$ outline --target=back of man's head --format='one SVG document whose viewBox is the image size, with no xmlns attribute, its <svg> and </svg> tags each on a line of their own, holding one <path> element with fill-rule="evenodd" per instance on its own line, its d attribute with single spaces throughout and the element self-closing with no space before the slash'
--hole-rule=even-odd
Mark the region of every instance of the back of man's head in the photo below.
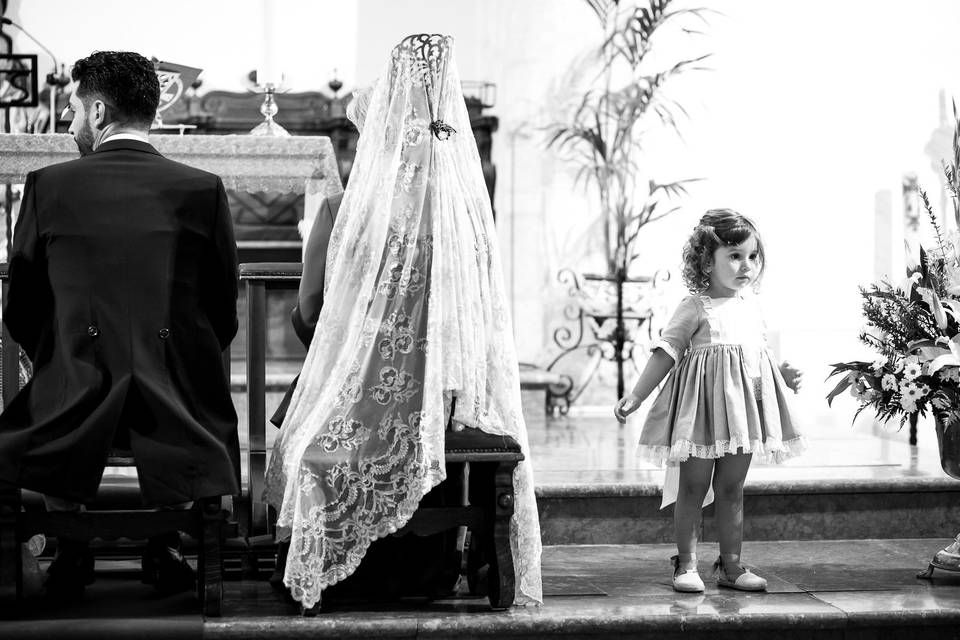
<svg viewBox="0 0 960 640">
<path fill-rule="evenodd" d="M 114 120 L 119 124 L 127 126 L 146 127 L 153 122 L 159 102 L 160 91 L 158 78 L 153 63 L 138 53 L 126 52 L 98 51 L 75 62 L 71 73 L 73 80 L 77 81 L 76 95 L 86 104 L 93 100 L 100 99 L 115 111 Z"/>
</svg>

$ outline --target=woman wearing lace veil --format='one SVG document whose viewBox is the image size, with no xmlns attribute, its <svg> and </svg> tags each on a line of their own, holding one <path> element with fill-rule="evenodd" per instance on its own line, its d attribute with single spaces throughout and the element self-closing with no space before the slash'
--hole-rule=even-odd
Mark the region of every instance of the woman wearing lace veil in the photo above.
<svg viewBox="0 0 960 640">
<path fill-rule="evenodd" d="M 403 527 L 423 496 L 445 478 L 444 431 L 449 418 L 457 426 L 515 438 L 525 456 L 514 473 L 516 505 L 509 532 L 516 576 L 516 604 L 541 602 L 539 528 L 526 430 L 521 411 L 518 371 L 490 203 L 448 36 L 420 34 L 406 38 L 393 50 L 385 71 L 372 88 L 351 176 L 332 234 L 327 255 L 324 302 L 305 363 L 267 469 L 265 500 L 278 509 L 279 537 L 291 539 L 284 580 L 294 598 L 308 608 L 320 601 L 322 591 L 354 572 L 371 542 Z"/>
</svg>

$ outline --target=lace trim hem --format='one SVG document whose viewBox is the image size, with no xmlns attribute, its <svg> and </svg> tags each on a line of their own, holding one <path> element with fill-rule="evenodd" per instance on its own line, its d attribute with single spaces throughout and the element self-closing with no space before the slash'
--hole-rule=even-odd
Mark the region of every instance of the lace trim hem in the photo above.
<svg viewBox="0 0 960 640">
<path fill-rule="evenodd" d="M 296 574 L 284 577 L 284 583 L 290 590 L 291 596 L 306 608 L 311 608 L 322 600 L 322 591 L 352 575 L 359 565 L 371 543 L 395 532 L 407 524 L 418 507 L 421 499 L 444 478 L 433 472 L 424 465 L 422 472 L 416 474 L 415 486 L 422 488 L 422 491 L 412 491 L 400 504 L 395 515 L 385 518 L 361 535 L 357 545 L 348 551 L 343 562 L 304 581 L 298 580 L 304 574 Z M 278 528 L 290 530 L 292 536 L 292 529 L 298 523 L 277 521 Z M 312 526 L 300 524 L 301 529 L 309 530 Z M 291 544 L 290 554 L 296 552 Z"/>
<path fill-rule="evenodd" d="M 651 349 L 651 353 L 657 348 L 664 350 L 674 361 L 674 365 L 679 361 L 680 357 L 677 348 L 667 341 L 663 339 L 658 339 L 653 345 Z"/>
<path fill-rule="evenodd" d="M 735 454 L 739 448 L 745 453 L 752 453 L 759 461 L 779 464 L 788 459 L 799 455 L 809 447 L 805 437 L 800 436 L 786 441 L 768 437 L 765 443 L 759 439 L 718 441 L 711 445 L 701 445 L 688 440 L 679 440 L 671 446 L 651 445 L 640 444 L 638 448 L 638 457 L 659 465 L 667 464 L 672 465 L 685 461 L 690 457 L 710 459 L 718 458 L 728 454 Z"/>
</svg>

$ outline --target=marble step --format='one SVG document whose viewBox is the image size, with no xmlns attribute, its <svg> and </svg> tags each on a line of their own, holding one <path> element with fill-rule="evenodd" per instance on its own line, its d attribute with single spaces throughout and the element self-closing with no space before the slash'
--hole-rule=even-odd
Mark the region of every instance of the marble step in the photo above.
<svg viewBox="0 0 960 640">
<path fill-rule="evenodd" d="M 960 482 L 943 475 L 904 475 L 901 469 L 866 468 L 842 469 L 823 467 L 785 474 L 761 469 L 755 477 L 749 477 L 744 488 L 745 515 L 744 536 L 747 540 L 799 540 L 935 537 L 955 534 L 960 527 Z M 660 509 L 661 495 L 660 482 L 652 477 L 643 481 L 624 483 L 542 483 L 537 489 L 542 537 L 545 544 L 634 544 L 673 541 L 673 508 Z M 704 509 L 703 540 L 716 540 L 712 505 Z"/>
<path fill-rule="evenodd" d="M 716 544 L 702 544 L 700 569 L 707 589 L 701 594 L 678 594 L 672 590 L 669 557 L 676 550 L 672 544 L 626 545 L 572 545 L 545 547 L 543 558 L 544 606 L 517 608 L 504 612 L 489 612 L 485 600 L 469 596 L 438 600 L 372 605 L 368 603 L 333 604 L 317 618 L 292 618 L 290 607 L 273 604 L 277 597 L 230 587 L 223 619 L 205 621 L 204 636 L 230 638 L 317 638 L 350 637 L 409 638 L 631 638 L 768 640 L 772 638 L 795 639 L 837 639 L 956 638 L 960 622 L 960 574 L 936 574 L 932 581 L 918 580 L 916 574 L 934 553 L 950 541 L 946 539 L 747 542 L 743 554 L 754 571 L 768 579 L 766 593 L 744 593 L 718 587 L 710 574 L 710 563 L 717 553 Z"/>
<path fill-rule="evenodd" d="M 54 603 L 39 597 L 23 601 L 16 610 L 0 608 L 0 637 L 9 640 L 20 638 L 99 638 L 103 637 L 263 639 L 270 638 L 458 638 L 665 638 L 669 640 L 767 640 L 771 638 L 861 640 L 957 638 L 960 627 L 960 574 L 936 572 L 931 581 L 916 578 L 935 552 L 950 542 L 948 538 L 916 539 L 789 541 L 747 541 L 742 556 L 751 569 L 769 581 L 765 593 L 745 593 L 718 587 L 709 569 L 719 550 L 710 542 L 699 548 L 705 593 L 683 595 L 672 590 L 669 558 L 675 551 L 673 544 L 546 546 L 542 558 L 544 604 L 539 607 L 518 607 L 502 612 L 490 611 L 485 598 L 463 594 L 430 601 L 412 599 L 389 602 L 330 602 L 318 617 L 303 618 L 263 581 L 227 581 L 223 617 L 203 620 L 191 593 L 161 598 L 136 579 L 136 563 L 97 563 L 97 579 L 79 602 Z"/>
</svg>

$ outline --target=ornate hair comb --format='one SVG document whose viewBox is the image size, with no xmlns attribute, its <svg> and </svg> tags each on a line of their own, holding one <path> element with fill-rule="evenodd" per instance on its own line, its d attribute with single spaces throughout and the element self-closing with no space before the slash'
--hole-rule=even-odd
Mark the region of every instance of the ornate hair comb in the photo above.
<svg viewBox="0 0 960 640">
<path fill-rule="evenodd" d="M 410 55 L 422 74 L 424 88 L 427 95 L 427 103 L 430 114 L 430 132 L 439 140 L 446 140 L 457 131 L 451 126 L 444 122 L 441 112 L 443 101 L 443 88 L 446 77 L 447 64 L 453 41 L 451 36 L 440 34 L 413 34 L 405 38 L 393 49 L 392 56 L 395 61 L 405 54 Z"/>
</svg>

